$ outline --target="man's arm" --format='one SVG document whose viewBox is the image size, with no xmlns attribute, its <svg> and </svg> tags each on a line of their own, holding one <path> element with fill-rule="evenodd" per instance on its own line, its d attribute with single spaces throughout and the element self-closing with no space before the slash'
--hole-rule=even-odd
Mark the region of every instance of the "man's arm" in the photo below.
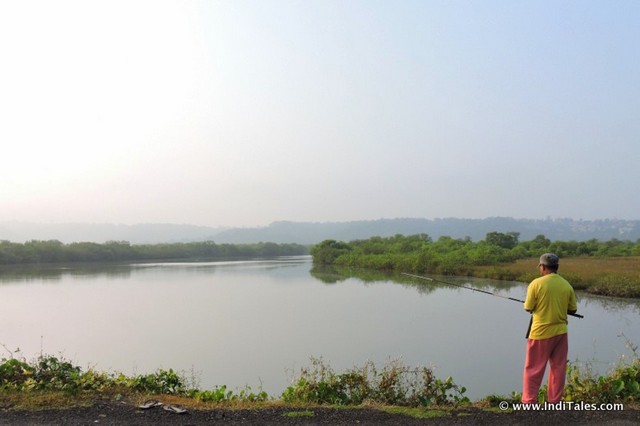
<svg viewBox="0 0 640 426">
<path fill-rule="evenodd" d="M 524 310 L 532 314 L 535 309 L 537 302 L 537 301 L 535 297 L 535 293 L 533 290 L 533 286 L 531 282 L 527 288 L 527 292 L 524 304 L 523 303 Z"/>
<path fill-rule="evenodd" d="M 575 314 L 577 311 L 577 300 L 575 294 L 576 293 L 572 290 L 567 310 L 568 314 Z"/>
</svg>

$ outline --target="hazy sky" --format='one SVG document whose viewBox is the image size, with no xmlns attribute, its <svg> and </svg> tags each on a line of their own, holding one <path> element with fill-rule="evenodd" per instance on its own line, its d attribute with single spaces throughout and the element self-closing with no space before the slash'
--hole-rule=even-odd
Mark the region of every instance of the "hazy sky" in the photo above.
<svg viewBox="0 0 640 426">
<path fill-rule="evenodd" d="M 186 223 L 216 226 L 255 226 L 283 220 L 324 222 L 403 217 L 433 218 L 510 216 L 522 218 L 640 219 L 640 1 L 594 1 L 316 0 L 134 1 L 0 0 L 0 221 L 123 223 Z"/>
</svg>

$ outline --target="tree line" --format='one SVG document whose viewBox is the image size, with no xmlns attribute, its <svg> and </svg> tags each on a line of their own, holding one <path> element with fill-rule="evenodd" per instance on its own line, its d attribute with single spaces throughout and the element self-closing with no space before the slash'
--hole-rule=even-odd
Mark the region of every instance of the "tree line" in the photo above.
<svg viewBox="0 0 640 426">
<path fill-rule="evenodd" d="M 434 241 L 426 234 L 420 234 L 407 236 L 397 235 L 390 237 L 373 237 L 368 239 L 345 242 L 333 240 L 326 240 L 312 247 L 310 251 L 314 264 L 320 265 L 324 264 L 382 270 L 398 270 L 444 274 L 468 275 L 476 266 L 493 265 L 538 256 L 545 252 L 553 252 L 562 257 L 591 256 L 640 256 L 640 240 L 635 242 L 613 239 L 606 241 L 591 240 L 585 241 L 552 241 L 543 235 L 537 235 L 533 240 L 520 242 L 518 232 L 489 232 L 483 240 L 475 242 L 469 238 L 455 239 L 444 236 Z"/>
<path fill-rule="evenodd" d="M 66 244 L 56 240 L 31 240 L 24 243 L 17 243 L 4 240 L 0 242 L 0 264 L 6 265 L 40 263 L 89 262 L 114 261 L 144 261 L 167 260 L 207 260 L 286 256 L 303 255 L 308 254 L 308 247 L 298 244 L 279 244 L 267 242 L 262 242 L 254 244 L 217 244 L 212 241 L 181 243 L 149 244 L 133 245 L 126 241 L 109 241 L 105 243 L 81 242 Z"/>
</svg>

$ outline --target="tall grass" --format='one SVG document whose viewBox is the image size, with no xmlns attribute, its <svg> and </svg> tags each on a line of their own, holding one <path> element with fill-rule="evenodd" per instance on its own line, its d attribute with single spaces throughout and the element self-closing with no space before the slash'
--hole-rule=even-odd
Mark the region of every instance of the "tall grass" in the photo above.
<svg viewBox="0 0 640 426">
<path fill-rule="evenodd" d="M 640 298 L 640 257 L 635 256 L 627 257 L 574 257 L 561 259 L 558 273 L 567 279 L 575 289 L 584 290 L 593 294 L 612 296 L 636 298 Z M 537 258 L 518 259 L 512 263 L 497 265 L 476 267 L 473 275 L 486 278 L 501 279 L 529 282 L 538 276 L 536 266 L 538 262 Z"/>
</svg>

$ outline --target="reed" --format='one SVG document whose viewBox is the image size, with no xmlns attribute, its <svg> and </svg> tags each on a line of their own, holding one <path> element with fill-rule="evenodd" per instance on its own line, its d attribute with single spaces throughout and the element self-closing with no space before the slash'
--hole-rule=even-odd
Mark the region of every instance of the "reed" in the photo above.
<svg viewBox="0 0 640 426">
<path fill-rule="evenodd" d="M 640 298 L 640 256 L 629 256 L 627 257 L 570 257 L 561 259 L 558 273 L 567 279 L 575 289 L 584 290 L 590 293 L 610 296 Z M 517 260 L 511 263 L 504 263 L 499 265 L 481 266 L 476 267 L 473 275 L 486 278 L 507 279 L 518 281 L 529 282 L 538 276 L 537 270 L 538 258 L 528 258 Z"/>
</svg>

